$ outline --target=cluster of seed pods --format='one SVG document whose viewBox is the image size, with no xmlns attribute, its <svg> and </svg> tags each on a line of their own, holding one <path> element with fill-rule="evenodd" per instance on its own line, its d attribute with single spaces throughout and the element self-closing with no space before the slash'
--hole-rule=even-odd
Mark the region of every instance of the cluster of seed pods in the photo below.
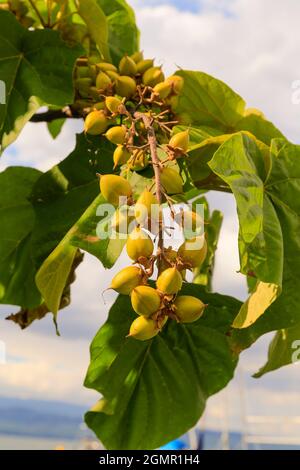
<svg viewBox="0 0 300 470">
<path fill-rule="evenodd" d="M 206 256 L 207 246 L 204 234 L 185 240 L 177 251 L 164 247 L 163 239 L 158 245 L 156 253 L 150 233 L 163 237 L 163 221 L 161 204 L 170 200 L 172 196 L 183 192 L 183 183 L 176 160 L 186 155 L 189 147 L 189 130 L 184 130 L 173 134 L 172 129 L 176 123 L 174 109 L 184 85 L 182 77 L 175 75 L 165 78 L 161 67 L 155 66 L 152 59 L 144 59 L 140 52 L 130 56 L 123 56 L 118 67 L 106 62 L 100 62 L 93 64 L 78 63 L 76 85 L 81 98 L 91 98 L 96 101 L 89 107 L 85 117 L 85 133 L 92 135 L 103 135 L 116 146 L 113 154 L 114 168 L 120 167 L 125 175 L 113 174 L 100 175 L 100 190 L 105 200 L 116 208 L 112 221 L 114 228 L 118 233 L 124 227 L 122 217 L 126 217 L 126 230 L 130 221 L 134 220 L 134 228 L 128 235 L 126 245 L 127 254 L 134 264 L 121 270 L 113 279 L 110 287 L 121 294 L 130 296 L 132 307 L 138 316 L 130 326 L 129 336 L 139 340 L 149 340 L 159 333 L 169 318 L 179 322 L 190 323 L 201 317 L 206 306 L 199 298 L 180 294 L 187 270 L 192 270 L 201 266 Z M 159 174 L 136 200 L 129 180 L 124 177 L 128 171 L 143 172 L 150 164 L 154 171 L 159 165 Z M 198 221 L 198 215 L 191 211 L 184 214 L 194 229 L 204 221 Z M 157 154 L 154 162 L 149 139 L 149 127 L 155 142 L 155 153 L 160 149 L 162 157 Z M 128 218 L 128 212 L 122 210 L 122 204 L 133 209 L 133 216 Z M 156 288 L 148 281 L 156 274 Z"/>
</svg>

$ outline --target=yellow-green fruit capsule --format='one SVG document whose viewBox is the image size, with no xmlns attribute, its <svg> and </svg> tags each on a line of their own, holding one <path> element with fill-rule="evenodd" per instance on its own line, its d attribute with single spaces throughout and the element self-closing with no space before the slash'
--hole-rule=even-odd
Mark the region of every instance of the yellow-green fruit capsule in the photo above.
<svg viewBox="0 0 300 470">
<path fill-rule="evenodd" d="M 178 133 L 172 136 L 169 142 L 169 146 L 174 147 L 172 148 L 177 148 L 183 151 L 183 152 L 187 152 L 189 145 L 189 131 L 187 130 Z"/>
<path fill-rule="evenodd" d="M 191 323 L 199 319 L 203 314 L 204 310 L 206 306 L 202 301 L 195 297 L 186 295 L 178 296 L 175 301 L 174 304 L 176 308 L 175 313 L 181 323 Z"/>
<path fill-rule="evenodd" d="M 182 211 L 175 215 L 175 219 L 176 223 L 182 227 L 185 238 L 188 239 L 196 237 L 202 235 L 204 231 L 204 222 L 202 217 L 198 213 L 191 211 Z"/>
<path fill-rule="evenodd" d="M 131 156 L 130 152 L 128 151 L 126 147 L 122 145 L 118 145 L 114 152 L 113 157 L 114 164 L 114 168 L 121 165 L 125 164 L 129 159 Z"/>
<path fill-rule="evenodd" d="M 85 77 L 87 78 L 79 78 L 75 80 L 75 86 L 78 90 L 80 94 L 83 98 L 87 98 L 89 94 L 89 90 L 91 85 L 92 85 L 92 80 L 93 79 Z"/>
<path fill-rule="evenodd" d="M 186 241 L 179 247 L 178 254 L 181 258 L 183 262 L 189 264 L 191 268 L 195 268 L 201 266 L 205 259 L 207 254 L 207 244 L 206 240 L 203 236 L 201 237 L 196 237 L 192 239 Z"/>
<path fill-rule="evenodd" d="M 100 98 L 100 94 L 98 89 L 97 88 L 97 87 L 92 86 L 91 88 L 90 86 L 89 92 L 89 96 L 93 98 L 95 100 L 99 100 Z"/>
<path fill-rule="evenodd" d="M 76 76 L 79 78 L 90 77 L 90 70 L 88 66 L 81 66 L 76 68 Z"/>
<path fill-rule="evenodd" d="M 128 168 L 133 171 L 140 171 L 146 168 L 149 164 L 149 156 L 144 151 L 139 149 L 135 149 L 132 155 L 132 156 L 128 162 Z"/>
<path fill-rule="evenodd" d="M 181 177 L 177 171 L 172 168 L 168 167 L 166 167 L 162 169 L 161 174 L 161 182 L 164 189 L 169 195 L 182 193 L 183 191 L 183 182 Z"/>
<path fill-rule="evenodd" d="M 119 79 L 120 75 L 117 72 L 113 71 L 108 71 L 110 70 L 106 71 L 106 73 L 110 78 L 112 81 L 113 82 L 114 82 Z"/>
<path fill-rule="evenodd" d="M 97 63 L 96 65 L 99 70 L 105 72 L 110 71 L 117 72 L 117 66 L 116 68 L 113 64 L 106 62 L 99 62 L 101 63 Z"/>
<path fill-rule="evenodd" d="M 128 255 L 132 260 L 137 261 L 139 258 L 144 257 L 148 258 L 152 255 L 154 248 L 152 240 L 147 233 L 143 231 L 138 227 L 136 227 L 129 236 L 126 245 L 126 250 Z"/>
<path fill-rule="evenodd" d="M 94 83 L 95 82 L 97 75 L 97 69 L 95 65 L 90 65 L 89 68 L 89 75 L 91 79 L 92 79 Z"/>
<path fill-rule="evenodd" d="M 142 51 L 138 51 L 131 55 L 131 59 L 133 59 L 136 64 L 141 61 L 143 60 L 143 53 Z"/>
<path fill-rule="evenodd" d="M 125 295 L 129 295 L 132 291 L 134 289 L 142 282 L 143 274 L 141 268 L 135 266 L 131 266 L 121 270 L 121 271 L 114 276 L 111 283 L 110 288 L 121 294 Z"/>
<path fill-rule="evenodd" d="M 116 81 L 116 93 L 121 96 L 124 97 L 129 98 L 136 93 L 136 83 L 134 79 L 128 76 L 119 76 Z"/>
<path fill-rule="evenodd" d="M 93 105 L 93 108 L 97 110 L 103 110 L 105 109 L 105 105 L 104 101 L 102 102 L 98 102 Z"/>
<path fill-rule="evenodd" d="M 148 86 L 153 87 L 157 84 L 164 81 L 164 75 L 160 67 L 152 67 L 150 68 L 144 72 L 142 79 L 144 85 Z"/>
<path fill-rule="evenodd" d="M 152 319 L 142 316 L 140 316 L 134 320 L 131 325 L 128 337 L 132 337 L 138 340 L 145 341 L 150 339 L 156 336 L 160 331 L 156 321 Z"/>
<path fill-rule="evenodd" d="M 105 99 L 105 103 L 107 108 L 110 112 L 115 114 L 119 112 L 118 109 L 119 107 L 122 103 L 122 101 L 116 97 L 112 96 L 107 96 Z"/>
<path fill-rule="evenodd" d="M 118 175 L 109 174 L 107 175 L 102 175 L 100 178 L 100 190 L 103 196 L 107 201 L 113 205 L 118 206 L 120 201 L 119 198 L 121 197 L 128 198 L 132 196 L 132 189 L 128 181 L 124 178 Z"/>
<path fill-rule="evenodd" d="M 89 134 L 92 135 L 97 135 L 101 134 L 106 131 L 106 130 L 108 126 L 108 121 L 103 111 L 101 109 L 100 111 L 96 110 L 92 111 L 86 116 L 84 124 L 84 131 Z"/>
<path fill-rule="evenodd" d="M 136 313 L 140 314 L 138 315 L 150 316 L 159 310 L 161 302 L 161 298 L 158 292 L 154 288 L 147 286 L 138 286 L 132 290 L 131 295 L 131 301 L 132 307 Z"/>
<path fill-rule="evenodd" d="M 104 90 L 108 88 L 111 84 L 111 80 L 109 76 L 104 72 L 100 72 L 97 76 L 96 81 L 96 87 L 100 90 Z"/>
<path fill-rule="evenodd" d="M 120 60 L 119 67 L 119 71 L 121 75 L 135 75 L 137 71 L 137 67 L 135 62 L 133 59 L 126 55 Z"/>
<path fill-rule="evenodd" d="M 158 83 L 158 84 L 154 86 L 154 92 L 162 99 L 166 99 L 169 95 L 172 89 L 171 84 L 170 84 L 165 81 L 164 82 Z"/>
<path fill-rule="evenodd" d="M 105 135 L 108 140 L 113 143 L 117 145 L 119 145 L 124 144 L 124 143 L 126 139 L 127 128 L 124 126 L 114 126 L 107 130 L 106 134 Z"/>
<path fill-rule="evenodd" d="M 182 90 L 184 85 L 184 79 L 181 77 L 177 75 L 172 75 L 165 80 L 172 85 L 172 88 L 175 93 L 179 95 Z"/>
<path fill-rule="evenodd" d="M 178 293 L 182 286 L 182 277 L 180 273 L 174 266 L 163 271 L 159 276 L 156 282 L 157 289 L 167 295 L 171 295 L 176 294 Z"/>
<path fill-rule="evenodd" d="M 134 211 L 136 222 L 137 220 L 138 224 L 142 224 L 149 218 L 151 218 L 152 214 L 157 212 L 158 207 L 158 203 L 156 198 L 153 194 L 153 193 L 148 190 L 145 189 L 141 195 L 139 197 L 135 205 Z"/>
<path fill-rule="evenodd" d="M 174 111 L 178 105 L 179 104 L 179 100 L 178 96 L 174 95 L 170 96 L 166 99 L 166 104 L 172 108 Z"/>
<path fill-rule="evenodd" d="M 137 72 L 141 74 L 142 74 L 147 70 L 153 67 L 154 63 L 154 60 L 152 59 L 144 59 L 146 60 L 142 60 L 137 63 Z"/>
</svg>

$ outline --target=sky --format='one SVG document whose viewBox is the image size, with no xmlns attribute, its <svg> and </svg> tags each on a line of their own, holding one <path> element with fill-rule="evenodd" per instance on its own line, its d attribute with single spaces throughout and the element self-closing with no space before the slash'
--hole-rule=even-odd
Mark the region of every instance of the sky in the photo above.
<svg viewBox="0 0 300 470">
<path fill-rule="evenodd" d="M 300 31 L 299 27 L 300 5 L 299 0 L 186 0 L 142 0 L 130 0 L 130 4 L 135 8 L 138 25 L 141 31 L 141 45 L 146 57 L 155 57 L 167 73 L 172 73 L 177 67 L 203 71 L 225 81 L 246 100 L 248 106 L 262 109 L 266 116 L 293 142 L 300 143 L 300 105 L 293 103 L 293 83 L 300 79 L 299 60 Z M 73 292 L 73 304 L 58 315 L 62 337 L 56 338 L 50 316 L 33 325 L 25 332 L 19 331 L 16 326 L 5 321 L 1 322 L 0 339 L 6 343 L 7 363 L 0 366 L 0 394 L 26 398 L 66 400 L 90 406 L 97 398 L 97 394 L 81 387 L 89 357 L 88 348 L 91 339 L 106 317 L 109 306 L 116 296 L 108 291 L 105 306 L 100 293 L 108 284 L 111 277 L 127 260 L 123 254 L 114 268 L 103 276 L 103 269 L 96 259 L 86 254 L 85 262 L 78 268 L 78 276 Z M 211 427 L 229 426 L 234 428 L 245 427 L 246 416 L 263 414 L 286 416 L 300 415 L 299 384 L 299 364 L 289 366 L 257 380 L 250 377 L 265 361 L 268 343 L 272 335 L 268 334 L 257 342 L 254 347 L 243 353 L 234 380 L 226 390 L 211 398 L 202 424 Z M 32 165 L 44 171 L 65 157 L 74 146 L 74 129 L 81 131 L 81 124 L 68 122 L 58 140 L 52 141 L 44 125 L 28 124 L 16 143 L 5 152 L 0 163 L 0 170 L 11 164 Z M 243 299 L 246 295 L 245 279 L 237 273 L 239 266 L 237 239 L 238 226 L 234 201 L 231 195 L 212 193 L 208 195 L 211 207 L 223 210 L 225 216 L 217 255 L 214 290 Z M 280 426 L 279 432 L 297 432 L 293 428 Z M 1 307 L 0 311 L 6 314 L 15 310 L 11 307 Z"/>
</svg>

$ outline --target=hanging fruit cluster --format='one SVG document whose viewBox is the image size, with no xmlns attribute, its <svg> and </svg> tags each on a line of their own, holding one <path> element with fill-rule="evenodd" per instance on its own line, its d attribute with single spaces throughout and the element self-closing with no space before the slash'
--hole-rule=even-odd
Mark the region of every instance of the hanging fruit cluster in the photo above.
<svg viewBox="0 0 300 470">
<path fill-rule="evenodd" d="M 118 68 L 108 62 L 86 60 L 78 61 L 76 71 L 77 103 L 85 105 L 91 99 L 93 103 L 86 107 L 85 132 L 92 135 L 103 135 L 116 146 L 113 154 L 114 168 L 121 166 L 124 176 L 113 174 L 100 175 L 100 190 L 104 198 L 116 208 L 112 223 L 116 231 L 126 231 L 130 221 L 134 221 L 134 228 L 128 236 L 126 246 L 127 254 L 134 264 L 121 270 L 113 279 L 110 287 L 121 294 L 130 296 L 133 309 L 138 315 L 130 327 L 129 336 L 141 340 L 148 340 L 159 333 L 169 318 L 184 323 L 190 323 L 201 317 L 206 305 L 197 298 L 180 294 L 186 271 L 200 267 L 206 257 L 207 247 L 204 234 L 199 232 L 204 224 L 202 218 L 192 211 L 174 215 L 175 221 L 182 226 L 185 240 L 177 251 L 163 245 L 165 229 L 163 221 L 162 204 L 168 204 L 173 215 L 172 196 L 183 192 L 183 181 L 178 170 L 177 159 L 186 157 L 189 146 L 189 131 L 184 131 L 173 134 L 172 130 L 177 121 L 173 110 L 184 84 L 180 76 L 174 75 L 165 79 L 161 67 L 155 66 L 153 60 L 145 59 L 140 52 L 130 57 L 126 56 L 121 59 Z M 130 181 L 124 177 L 130 171 L 142 171 L 149 166 L 153 168 L 153 175 L 148 186 L 136 200 Z M 156 289 L 148 281 L 157 272 Z M 156 253 L 150 231 L 158 240 Z M 186 224 L 191 230 L 185 230 Z M 126 219 L 125 226 L 122 219 Z"/>
</svg>

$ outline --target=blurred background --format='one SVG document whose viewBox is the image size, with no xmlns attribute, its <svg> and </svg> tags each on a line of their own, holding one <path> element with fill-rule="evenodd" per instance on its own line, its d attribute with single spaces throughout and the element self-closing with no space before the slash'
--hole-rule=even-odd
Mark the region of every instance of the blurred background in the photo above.
<svg viewBox="0 0 300 470">
<path fill-rule="evenodd" d="M 146 57 L 155 57 L 164 67 L 165 73 L 170 74 L 178 67 L 203 71 L 225 81 L 246 100 L 248 106 L 262 109 L 266 116 L 294 143 L 300 143 L 300 104 L 293 104 L 293 82 L 300 80 L 299 57 L 300 31 L 299 26 L 300 4 L 297 0 L 152 0 L 129 0 L 134 8 L 141 33 L 141 46 Z M 106 318 L 109 307 L 114 302 L 115 294 L 107 292 L 105 306 L 101 294 L 114 274 L 127 260 L 123 254 L 113 269 L 104 273 L 100 262 L 85 254 L 85 261 L 78 270 L 76 283 L 73 287 L 72 305 L 60 313 L 58 318 L 61 337 L 56 336 L 51 316 L 36 322 L 25 331 L 21 331 L 14 323 L 3 320 L 6 315 L 17 310 L 10 306 L 0 306 L 1 321 L 0 340 L 6 349 L 6 362 L 0 365 L 0 449 L 51 448 L 61 445 L 67 448 L 79 448 L 89 435 L 82 424 L 82 414 L 99 398 L 95 392 L 83 388 L 82 384 L 89 361 L 89 343 Z M 268 344 L 273 334 L 268 334 L 261 338 L 251 349 L 243 353 L 233 381 L 226 389 L 209 400 L 206 412 L 199 425 L 200 429 L 209 430 L 207 444 L 209 448 L 248 447 L 260 447 L 262 441 L 272 447 L 300 446 L 300 434 L 299 365 L 295 364 L 257 379 L 251 377 L 266 360 Z M 11 165 L 29 165 L 45 171 L 62 159 L 73 149 L 75 142 L 74 129 L 81 133 L 82 123 L 68 121 L 58 139 L 52 140 L 44 124 L 28 124 L 15 144 L 6 150 L 0 161 L 0 171 Z M 247 295 L 244 277 L 238 274 L 239 264 L 237 249 L 238 226 L 234 199 L 228 194 L 209 193 L 210 206 L 224 211 L 224 221 L 217 256 L 213 290 L 244 300 Z"/>
</svg>

